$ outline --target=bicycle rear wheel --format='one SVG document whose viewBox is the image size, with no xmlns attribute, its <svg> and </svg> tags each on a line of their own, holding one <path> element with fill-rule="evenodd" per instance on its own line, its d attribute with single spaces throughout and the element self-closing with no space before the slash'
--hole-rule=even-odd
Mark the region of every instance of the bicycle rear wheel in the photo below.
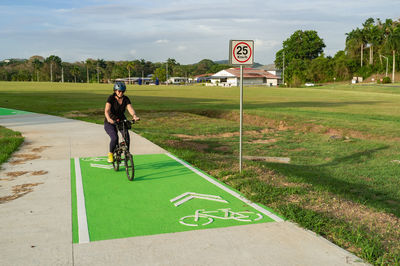
<svg viewBox="0 0 400 266">
<path fill-rule="evenodd" d="M 128 152 L 126 152 L 124 157 L 125 167 L 126 172 L 128 180 L 132 181 L 134 178 L 135 171 L 134 168 L 133 156 Z"/>
</svg>

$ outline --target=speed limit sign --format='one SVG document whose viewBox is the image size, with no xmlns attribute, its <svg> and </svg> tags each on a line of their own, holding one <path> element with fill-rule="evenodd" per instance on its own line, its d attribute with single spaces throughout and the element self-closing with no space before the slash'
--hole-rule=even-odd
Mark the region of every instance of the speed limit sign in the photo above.
<svg viewBox="0 0 400 266">
<path fill-rule="evenodd" d="M 252 40 L 230 40 L 230 46 L 229 63 L 232 65 L 250 65 L 254 64 L 254 41 Z"/>
</svg>

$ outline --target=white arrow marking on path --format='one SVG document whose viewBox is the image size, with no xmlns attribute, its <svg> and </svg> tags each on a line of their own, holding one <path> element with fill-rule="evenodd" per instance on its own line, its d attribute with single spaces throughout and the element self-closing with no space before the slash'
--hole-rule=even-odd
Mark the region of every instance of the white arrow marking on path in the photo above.
<svg viewBox="0 0 400 266">
<path fill-rule="evenodd" d="M 114 167 L 111 165 L 95 164 L 91 163 L 90 166 L 92 167 L 106 169 L 111 169 Z"/>
<path fill-rule="evenodd" d="M 229 202 L 223 199 L 219 196 L 214 195 L 202 194 L 197 193 L 193 192 L 187 192 L 185 193 L 184 193 L 175 198 L 171 199 L 170 202 L 174 202 L 180 199 L 183 199 L 173 204 L 177 207 L 182 204 L 190 200 L 195 198 L 221 202 L 226 203 L 228 203 Z"/>
</svg>

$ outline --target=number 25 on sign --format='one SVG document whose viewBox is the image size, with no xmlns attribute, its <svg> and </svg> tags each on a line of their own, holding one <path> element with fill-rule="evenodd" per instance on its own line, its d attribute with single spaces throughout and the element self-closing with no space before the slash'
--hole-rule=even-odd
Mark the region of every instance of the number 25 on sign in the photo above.
<svg viewBox="0 0 400 266">
<path fill-rule="evenodd" d="M 231 65 L 252 65 L 254 62 L 253 57 L 254 59 L 254 41 L 250 40 L 231 40 L 230 43 L 230 51 L 229 60 Z"/>
</svg>

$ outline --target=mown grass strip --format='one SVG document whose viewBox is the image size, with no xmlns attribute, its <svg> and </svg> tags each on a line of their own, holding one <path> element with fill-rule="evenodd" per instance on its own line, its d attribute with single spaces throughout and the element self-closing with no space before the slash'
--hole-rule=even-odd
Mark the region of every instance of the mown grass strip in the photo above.
<svg viewBox="0 0 400 266">
<path fill-rule="evenodd" d="M 18 148 L 22 143 L 24 139 L 21 134 L 21 133 L 13 131 L 4 127 L 0 126 L 0 165 L 8 160 L 13 152 L 17 150 Z"/>
</svg>

